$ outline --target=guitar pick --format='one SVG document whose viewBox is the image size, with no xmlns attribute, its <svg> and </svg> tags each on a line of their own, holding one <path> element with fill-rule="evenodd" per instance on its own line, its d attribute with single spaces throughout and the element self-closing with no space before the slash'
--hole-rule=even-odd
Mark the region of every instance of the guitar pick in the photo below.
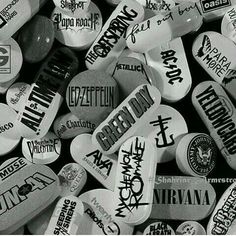
<svg viewBox="0 0 236 236">
<path fill-rule="evenodd" d="M 64 166 L 63 167 L 58 174 L 59 179 L 61 188 L 61 192 L 60 195 L 61 197 L 65 197 L 71 195 L 75 196 L 79 195 L 79 194 L 83 188 L 87 180 L 87 174 L 84 168 L 80 165 L 76 163 L 69 163 Z"/>
<path fill-rule="evenodd" d="M 118 86 L 115 80 L 107 73 L 103 71 L 89 70 L 80 73 L 73 78 L 70 82 L 67 88 L 66 97 L 67 106 L 74 115 L 82 119 L 87 120 L 97 125 L 99 125 L 111 112 L 118 105 L 119 99 L 118 101 L 119 95 Z"/>
<path fill-rule="evenodd" d="M 207 226 L 207 234 L 210 235 L 216 234 L 223 235 L 230 235 L 235 233 L 236 223 L 235 221 L 236 217 L 234 204 L 236 196 L 236 183 L 234 182 L 228 187 L 219 200 L 211 216 Z"/>
<path fill-rule="evenodd" d="M 0 156 L 5 155 L 14 150 L 20 141 L 21 137 L 16 125 L 16 121 L 17 113 L 11 108 L 7 105 L 3 103 L 0 103 L 0 109 L 1 113 L 0 120 L 0 144 L 1 142 L 0 149 Z"/>
<path fill-rule="evenodd" d="M 115 203 L 114 212 L 115 217 L 116 217 L 128 224 L 133 225 L 138 225 L 142 223 L 147 220 L 151 212 L 152 207 L 153 191 L 155 181 L 156 169 L 155 160 L 156 156 L 156 152 L 154 147 L 152 143 L 147 139 L 143 137 L 139 136 L 135 136 L 126 140 L 121 146 L 119 150 L 116 178 L 114 192 Z"/>
<path fill-rule="evenodd" d="M 154 195 L 151 215 L 150 216 L 151 219 L 178 220 L 201 220 L 209 216 L 214 209 L 215 204 L 216 200 L 216 194 L 214 188 L 204 179 L 199 177 L 169 176 L 157 176 L 154 191 Z"/>
<path fill-rule="evenodd" d="M 71 143 L 70 150 L 71 155 L 75 162 L 76 162 L 82 166 L 95 178 L 105 187 L 111 190 L 114 190 L 115 181 L 117 168 L 117 157 L 115 154 L 107 155 L 102 154 L 92 143 L 92 134 L 81 134 L 74 138 Z"/>
<path fill-rule="evenodd" d="M 77 197 L 73 196 L 68 196 L 60 199 L 57 204 L 52 215 L 47 228 L 44 234 L 49 235 L 57 235 L 61 234 L 74 235 L 78 232 L 77 231 L 81 224 L 81 219 L 84 213 L 84 207 L 82 202 Z"/>
<path fill-rule="evenodd" d="M 182 99 L 187 95 L 191 88 L 192 83 L 192 79 L 182 40 L 181 38 L 177 38 L 167 43 L 157 47 L 145 53 L 147 63 L 152 69 L 152 71 L 156 79 L 157 87 L 160 91 L 163 99 L 164 100 L 171 103 L 176 102 Z"/>
<path fill-rule="evenodd" d="M 175 235 L 175 233 L 171 226 L 166 223 L 161 221 L 157 221 L 157 222 L 152 223 L 146 227 L 143 233 L 143 235 Z"/>
<path fill-rule="evenodd" d="M 77 71 L 78 67 L 78 60 L 76 56 L 70 49 L 66 48 L 58 48 L 45 60 L 38 73 L 36 76 L 35 82 L 31 85 L 25 104 L 20 110 L 17 117 L 17 127 L 23 137 L 29 139 L 33 139 L 40 138 L 46 135 L 56 115 L 63 100 L 64 93 L 67 85 L 72 77 L 74 76 Z"/>
<path fill-rule="evenodd" d="M 48 227 L 49 222 L 53 214 L 55 208 L 60 198 L 65 197 L 72 196 L 77 196 L 80 192 L 84 185 L 87 179 L 87 175 L 86 172 L 79 164 L 75 163 L 69 163 L 62 167 L 62 168 L 58 174 L 61 189 L 60 194 L 57 200 L 56 200 L 52 203 L 40 214 L 35 217 L 30 221 L 27 223 L 27 227 L 31 234 L 36 235 L 40 235 L 44 234 L 44 233 Z"/>
<path fill-rule="evenodd" d="M 144 125 L 144 124 L 150 117 L 154 111 L 158 108 L 160 104 L 161 98 L 159 90 L 155 87 L 150 85 L 140 85 L 113 111 L 110 114 L 95 130 L 92 136 L 92 141 L 95 146 L 105 154 L 110 154 L 115 152 L 121 146 L 124 141 L 130 137 L 135 135 L 140 126 Z"/>
<path fill-rule="evenodd" d="M 79 199 L 83 202 L 84 206 L 84 214 L 82 220 L 81 227 L 78 229 L 77 234 L 81 235 L 112 235 L 110 234 L 117 235 L 132 235 L 133 231 L 133 226 L 127 224 L 112 215 L 112 213 L 114 210 L 114 194 L 111 190 L 101 189 L 95 189 L 84 193 L 79 196 Z"/>
<path fill-rule="evenodd" d="M 18 41 L 20 46 L 22 50 L 23 57 L 26 62 L 32 63 L 36 63 L 41 61 L 47 56 L 53 45 L 55 35 L 54 31 L 53 22 L 48 18 L 44 16 L 36 15 L 33 19 L 26 24 L 21 30 L 18 37 Z"/>
<path fill-rule="evenodd" d="M 6 173 L 4 179 L 1 183 L 0 197 L 1 207 L 0 216 L 1 214 L 0 230 L 1 234 L 9 234 L 13 232 L 22 226 L 38 214 L 50 204 L 54 201 L 59 194 L 60 190 L 58 177 L 56 175 L 51 169 L 46 166 L 42 165 L 27 165 L 23 168 L 16 169 L 14 168 L 9 168 L 15 166 L 16 160 L 10 163 L 5 167 L 1 169 L 1 172 Z"/>
<path fill-rule="evenodd" d="M 87 133 L 92 133 L 95 129 L 95 124 L 94 124 L 89 121 L 87 121 L 80 119 L 76 116 L 71 113 L 67 113 L 67 114 L 61 116 L 57 118 L 54 122 L 53 126 L 55 134 L 62 139 L 68 139 L 73 138 L 80 134 Z"/>
<path fill-rule="evenodd" d="M 57 160 L 59 157 L 61 153 L 61 142 L 59 138 L 53 133 L 52 132 L 48 132 L 45 136 L 39 139 L 29 139 L 31 140 L 24 138 L 22 141 L 22 152 L 26 159 L 33 163 L 38 164 L 48 164 L 53 162 Z"/>
<path fill-rule="evenodd" d="M 236 14 L 236 10 L 235 6 L 232 6 L 231 8 L 226 11 L 222 20 L 221 25 L 221 34 L 230 39 L 234 42 L 236 42 L 236 28 L 235 24 Z"/>
<path fill-rule="evenodd" d="M 183 116 L 175 109 L 170 106 L 166 105 L 160 105 L 149 117 L 144 124 L 137 129 L 136 134 L 142 136 L 147 137 L 153 144 L 157 152 L 156 158 L 156 162 L 161 163 L 167 162 L 173 160 L 175 157 L 175 151 L 177 146 L 178 140 L 181 136 L 188 133 L 188 128 L 185 120 Z"/>
<path fill-rule="evenodd" d="M 0 30 L 0 41 L 3 41 L 8 39 L 12 36 L 29 20 L 36 14 L 47 1 L 48 0 L 31 0 L 23 1 L 4 0 L 6 1 L 1 1 L 0 6 L 0 16 L 1 20 L 0 25 L 1 29 Z"/>
<path fill-rule="evenodd" d="M 236 52 L 236 47 L 234 43 L 229 39 L 222 35 L 216 32 L 210 31 L 201 34 L 196 38 L 193 44 L 192 51 L 193 55 L 196 60 L 211 77 L 225 88 L 236 101 L 235 88 L 236 90 L 236 82 L 235 78 L 236 70 L 236 61 L 234 55 Z M 227 45 L 227 47 L 223 47 L 222 45 Z"/>
<path fill-rule="evenodd" d="M 180 37 L 188 33 L 198 30 L 201 26 L 203 22 L 202 20 L 203 18 L 198 8 L 196 3 L 187 2 L 181 4 L 174 7 L 169 11 L 156 15 L 144 21 L 133 26 L 128 30 L 126 38 L 126 43 L 129 49 L 133 51 L 143 53 L 172 40 L 176 38 Z"/>
<path fill-rule="evenodd" d="M 144 14 L 144 10 L 141 4 L 140 4 L 135 0 L 122 0 L 110 16 L 104 25 L 101 31 L 92 45 L 88 51 L 85 58 L 86 67 L 91 70 L 92 69 L 104 69 L 115 59 L 121 54 L 123 50 L 126 46 L 125 40 L 127 28 L 143 20 Z"/>
<path fill-rule="evenodd" d="M 121 57 L 110 64 L 107 70 L 108 73 L 114 78 L 117 83 L 119 88 L 120 100 L 123 101 L 134 89 L 140 85 L 145 84 L 151 84 L 154 79 L 151 71 L 149 67 L 137 59 L 128 57 Z"/>
<path fill-rule="evenodd" d="M 18 44 L 13 38 L 9 38 L 8 40 L 4 41 L 0 41 L 0 83 L 5 83 L 10 81 L 14 79 L 20 71 L 23 63 L 23 58 L 21 49 Z"/>
<path fill-rule="evenodd" d="M 27 96 L 27 94 L 30 89 L 30 85 L 26 83 L 22 82 L 16 82 L 18 83 L 14 83 L 7 91 L 6 96 L 6 101 L 8 105 L 12 108 L 17 111 L 19 111 L 22 106 L 23 106 Z"/>
<path fill-rule="evenodd" d="M 88 10 L 89 5 L 90 7 L 91 0 L 53 0 L 54 3 L 56 7 L 60 8 L 62 10 L 66 13 L 71 14 L 71 13 L 76 16 L 77 16 L 83 12 Z"/>
<path fill-rule="evenodd" d="M 196 86 L 192 94 L 192 103 L 201 118 L 203 122 L 206 126 L 211 136 L 214 140 L 223 157 L 224 157 L 231 168 L 236 169 L 236 128 L 235 130 L 236 122 L 236 112 L 235 108 L 233 104 L 224 90 L 218 83 L 211 81 L 205 81 Z"/>
<path fill-rule="evenodd" d="M 176 230 L 176 234 L 179 235 L 206 235 L 206 232 L 203 226 L 199 223 L 195 221 L 186 221 L 181 224 L 180 224 Z"/>
<path fill-rule="evenodd" d="M 77 15 L 69 12 L 65 12 L 60 8 L 56 7 L 51 15 L 51 19 L 54 23 L 55 37 L 58 41 L 64 45 L 69 47 L 75 50 L 83 50 L 89 48 L 96 38 L 100 32 L 102 28 L 102 16 L 100 11 L 98 7 L 92 1 L 86 11 L 81 11 Z"/>
<path fill-rule="evenodd" d="M 217 148 L 215 143 L 213 139 L 209 135 L 202 133 L 190 133 L 183 136 L 178 143 L 176 150 L 176 161 L 179 168 L 182 172 L 187 175 L 198 176 L 207 176 L 215 168 L 217 155 Z"/>
<path fill-rule="evenodd" d="M 144 6 L 145 11 L 145 15 L 144 19 L 147 19 L 154 16 L 155 15 L 168 11 L 175 6 L 175 2 L 172 0 L 137 0 L 138 2 Z"/>
</svg>

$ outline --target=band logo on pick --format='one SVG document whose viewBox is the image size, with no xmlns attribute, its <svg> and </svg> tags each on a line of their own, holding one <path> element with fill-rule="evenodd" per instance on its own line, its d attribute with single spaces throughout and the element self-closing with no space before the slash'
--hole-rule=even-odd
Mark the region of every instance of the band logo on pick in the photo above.
<svg viewBox="0 0 236 236">
<path fill-rule="evenodd" d="M 232 4 L 231 5 L 231 0 L 219 0 L 221 1 L 217 0 L 200 0 L 201 6 L 204 13 L 217 10 L 223 8 L 228 7 L 226 6 L 231 6 Z"/>
<path fill-rule="evenodd" d="M 0 48 L 0 74 L 10 74 L 11 72 L 11 46 L 9 45 L 1 45 Z"/>
<path fill-rule="evenodd" d="M 65 30 L 71 30 L 77 33 L 78 31 L 85 30 L 96 31 L 100 24 L 99 21 L 99 17 L 100 17 L 99 13 L 92 13 L 88 16 L 84 17 L 76 17 L 78 18 L 72 17 L 66 17 L 61 13 L 55 13 L 53 17 L 53 21 L 56 28 L 56 30 L 60 31 Z"/>
<path fill-rule="evenodd" d="M 157 133 L 157 138 L 155 138 L 156 142 L 156 147 L 161 148 L 161 147 L 165 147 L 173 145 L 175 142 L 172 133 L 169 137 L 169 141 L 165 132 L 168 128 L 167 123 L 168 125 L 168 120 L 169 122 L 172 118 L 171 117 L 163 118 L 160 116 L 158 116 L 158 120 L 152 121 L 149 123 L 152 124 L 155 128 L 155 126 L 159 126 L 160 128 L 160 132 Z M 162 138 L 162 144 L 160 141 Z"/>
<path fill-rule="evenodd" d="M 200 175 L 211 172 L 215 165 L 216 159 L 216 148 L 214 142 L 206 135 L 197 135 L 191 142 L 188 147 L 188 151 L 187 152 L 188 160 L 187 158 L 190 167 L 196 174 L 200 174 Z"/>
<path fill-rule="evenodd" d="M 164 10 L 165 11 L 170 11 L 171 9 L 171 4 L 166 3 L 164 0 L 159 1 L 155 2 L 151 2 L 151 0 L 146 0 L 146 8 L 150 10 L 160 11 Z"/>
<path fill-rule="evenodd" d="M 144 183 L 141 174 L 141 170 L 143 161 L 143 157 L 145 149 L 145 142 L 136 138 L 131 145 L 130 149 L 126 149 L 122 148 L 120 151 L 122 158 L 121 163 L 123 176 L 118 187 L 119 189 L 119 198 L 120 202 L 115 210 L 116 212 L 115 216 L 123 218 L 130 214 L 134 212 L 139 208 L 145 206 L 149 204 L 148 202 L 141 202 L 144 194 L 143 190 L 144 188 Z M 123 195 L 124 191 L 125 192 L 129 193 L 129 197 Z"/>
<path fill-rule="evenodd" d="M 85 7 L 86 1 L 81 1 L 71 0 L 69 1 L 65 0 L 61 0 L 61 5 L 60 5 L 63 10 L 65 8 L 71 10 L 72 13 L 74 13 L 76 9 L 86 10 L 85 9 Z"/>
<path fill-rule="evenodd" d="M 28 195 L 33 192 L 36 191 L 36 192 L 40 191 L 44 189 L 48 186 L 55 182 L 55 180 L 38 172 L 37 172 L 32 176 L 30 176 L 25 179 L 23 185 L 18 185 L 16 184 L 12 187 L 3 193 L 0 194 L 0 215 L 1 215 L 17 206 L 28 199 Z"/>
<path fill-rule="evenodd" d="M 221 52 L 216 46 L 213 46 L 211 42 L 209 37 L 206 35 L 204 35 L 203 38 L 202 44 L 198 51 L 196 56 L 200 58 L 201 58 L 202 62 L 206 64 L 207 70 L 211 70 L 219 77 L 221 77 L 225 75 L 230 68 L 232 61 L 231 63 L 230 59 L 225 56 L 222 50 Z"/>
<path fill-rule="evenodd" d="M 85 161 L 93 168 L 105 179 L 106 179 L 109 177 L 113 164 L 111 160 L 105 158 L 102 153 L 98 150 L 96 150 L 92 152 L 87 154 L 83 159 Z"/>
</svg>

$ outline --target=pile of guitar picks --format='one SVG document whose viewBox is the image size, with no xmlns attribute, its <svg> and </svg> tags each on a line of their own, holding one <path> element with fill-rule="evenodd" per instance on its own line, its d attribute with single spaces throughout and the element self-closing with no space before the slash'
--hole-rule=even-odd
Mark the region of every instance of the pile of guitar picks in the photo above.
<svg viewBox="0 0 236 236">
<path fill-rule="evenodd" d="M 236 234 L 236 42 L 236 0 L 1 0 L 0 5 L 0 234 L 66 235 L 173 235 Z"/>
</svg>

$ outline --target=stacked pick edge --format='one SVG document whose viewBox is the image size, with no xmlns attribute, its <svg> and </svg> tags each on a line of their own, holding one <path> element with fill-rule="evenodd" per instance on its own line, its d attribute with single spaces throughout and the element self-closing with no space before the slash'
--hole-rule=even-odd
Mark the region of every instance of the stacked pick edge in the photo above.
<svg viewBox="0 0 236 236">
<path fill-rule="evenodd" d="M 28 164 L 30 163 L 25 160 L 26 164 L 25 166 L 17 171 L 12 175 L 11 175 L 1 182 L 2 185 L 4 185 L 9 186 L 9 185 L 8 181 L 12 181 L 16 185 L 17 180 L 21 180 L 22 182 L 26 179 L 24 178 L 27 177 L 31 174 L 31 176 L 37 173 L 44 172 L 42 175 L 49 174 L 51 179 L 53 177 L 54 183 L 53 181 L 54 188 L 53 186 L 54 190 L 50 192 L 52 193 L 47 198 L 43 199 L 43 203 L 39 204 L 37 205 L 39 205 L 36 209 L 32 211 L 25 209 L 27 211 L 19 211 L 19 209 L 22 205 L 22 202 L 18 205 L 16 210 L 11 214 L 13 214 L 13 218 L 15 222 L 10 222 L 8 217 L 4 220 L 2 215 L 1 218 L 0 226 L 1 230 L 1 234 L 9 234 L 13 232 L 25 224 L 31 219 L 36 216 L 44 209 L 48 206 L 56 199 L 60 192 L 59 180 L 56 174 L 48 167 L 44 165 Z M 9 165 L 13 162 L 18 158 L 13 158 L 12 161 L 7 160 L 5 165 L 4 162 L 1 166 L 1 168 L 3 168 L 7 165 Z M 33 202 L 35 203 L 30 202 L 29 207 L 32 207 L 31 203 L 32 204 L 38 203 L 37 200 Z M 23 205 L 28 199 L 27 197 L 23 202 Z M 22 219 L 22 213 L 26 215 Z M 16 216 L 19 216 L 20 220 L 17 220 Z M 39 197 L 46 197 L 44 196 L 43 195 Z M 4 189 L 3 186 L 2 187 L 1 189 Z"/>
</svg>

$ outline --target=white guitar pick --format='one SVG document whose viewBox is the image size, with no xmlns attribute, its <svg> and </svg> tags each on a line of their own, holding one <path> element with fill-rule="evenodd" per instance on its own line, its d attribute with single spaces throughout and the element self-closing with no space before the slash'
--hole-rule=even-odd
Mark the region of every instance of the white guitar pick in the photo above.
<svg viewBox="0 0 236 236">
<path fill-rule="evenodd" d="M 68 139 L 73 138 L 80 134 L 85 133 L 92 133 L 95 129 L 96 125 L 95 124 L 85 120 L 80 119 L 76 116 L 71 113 L 67 113 L 67 114 L 61 116 L 57 118 L 54 122 L 53 126 L 55 134 L 62 139 Z"/>
<path fill-rule="evenodd" d="M 110 16 L 104 25 L 100 33 L 88 51 L 85 58 L 85 62 L 88 69 L 104 69 L 115 59 L 121 54 L 126 45 L 125 42 L 126 32 L 129 27 L 133 25 L 142 21 L 144 17 L 144 10 L 141 4 L 134 0 L 122 0 Z"/>
<path fill-rule="evenodd" d="M 148 219 L 150 215 L 152 207 L 153 194 L 153 190 L 155 181 L 156 171 L 156 153 L 155 148 L 151 142 L 147 139 L 143 137 L 139 136 L 135 136 L 126 140 L 122 145 L 119 150 L 117 170 L 114 192 L 115 204 L 114 211 L 113 215 L 128 224 L 133 225 L 138 225 L 142 223 Z"/>
<path fill-rule="evenodd" d="M 92 143 L 92 134 L 81 134 L 74 138 L 71 143 L 70 150 L 71 155 L 75 162 L 76 162 L 82 166 L 92 175 L 103 185 L 110 190 L 114 190 L 115 181 L 117 168 L 117 157 L 115 154 L 107 155 L 102 154 Z"/>
<path fill-rule="evenodd" d="M 78 64 L 78 60 L 76 56 L 70 49 L 66 48 L 58 48 L 46 59 L 40 69 L 40 70 L 36 76 L 35 82 L 32 84 L 25 102 L 25 106 L 22 106 L 18 114 L 16 123 L 19 130 L 22 136 L 28 139 L 40 138 L 46 135 L 56 115 L 63 100 L 64 93 L 67 85 L 70 80 L 77 72 Z"/>
<path fill-rule="evenodd" d="M 14 79 L 20 71 L 21 68 L 23 63 L 23 58 L 21 50 L 18 44 L 13 38 L 9 38 L 8 40 L 4 41 L 0 41 L 0 83 L 5 83 L 10 81 Z"/>
<path fill-rule="evenodd" d="M 85 11 L 81 11 L 78 13 L 73 13 L 68 11 L 66 12 L 60 8 L 56 7 L 51 15 L 51 19 L 54 23 L 55 37 L 58 41 L 64 45 L 69 47 L 75 50 L 84 50 L 90 47 L 100 32 L 102 28 L 102 17 L 101 13 L 99 9 L 95 3 L 91 2 L 87 10 Z"/>
<path fill-rule="evenodd" d="M 80 165 L 76 163 L 69 163 L 64 166 L 63 167 L 58 174 L 59 180 L 60 181 L 61 191 L 60 196 L 63 197 L 71 195 L 76 196 L 80 193 L 86 183 L 87 179 L 87 174 L 84 168 Z"/>
<path fill-rule="evenodd" d="M 175 151 L 177 146 L 178 140 L 182 134 L 188 134 L 188 128 L 185 120 L 183 116 L 175 109 L 170 106 L 166 105 L 160 105 L 152 115 L 148 118 L 144 124 L 137 129 L 136 135 L 141 135 L 148 138 L 152 142 L 155 147 L 156 151 L 156 162 L 161 163 L 167 162 L 173 160 L 175 157 Z"/>
<path fill-rule="evenodd" d="M 25 100 L 26 100 L 27 94 L 28 93 L 30 89 L 30 85 L 26 83 L 22 82 L 16 82 L 18 83 L 14 83 L 8 90 L 6 96 L 6 100 L 8 105 L 12 108 L 17 111 L 19 111 L 24 104 Z"/>
<path fill-rule="evenodd" d="M 196 221 L 186 221 L 181 224 L 180 224 L 176 230 L 176 234 L 179 235 L 206 235 L 206 231 L 202 225 Z"/>
<path fill-rule="evenodd" d="M 105 154 L 110 154 L 115 152 L 121 146 L 124 141 L 135 134 L 139 128 L 139 127 L 144 125 L 146 121 L 150 118 L 153 113 L 159 106 L 161 99 L 160 92 L 156 87 L 149 85 L 140 85 L 114 110 L 110 114 L 105 121 L 100 124 L 95 130 L 92 136 L 92 141 L 95 146 Z"/>
<path fill-rule="evenodd" d="M 76 75 L 70 82 L 67 88 L 66 93 L 66 102 L 69 109 L 74 115 L 81 119 L 89 121 L 93 123 L 97 126 L 116 108 L 119 103 L 119 89 L 116 81 L 107 72 L 100 70 L 86 70 Z"/>
<path fill-rule="evenodd" d="M 22 152 L 26 159 L 33 163 L 38 164 L 48 164 L 53 162 L 57 160 L 59 157 L 61 153 L 61 142 L 59 138 L 53 133 L 52 132 L 48 132 L 45 136 L 39 139 L 28 139 L 24 138 L 22 142 Z"/>
<path fill-rule="evenodd" d="M 231 235 L 235 233 L 236 227 L 236 217 L 234 203 L 236 199 L 236 183 L 234 182 L 228 187 L 219 200 L 211 216 L 207 226 L 207 234 L 210 235 L 216 234 L 221 235 Z"/>
<path fill-rule="evenodd" d="M 198 35 L 193 44 L 192 51 L 193 55 L 196 60 L 211 77 L 225 88 L 236 101 L 236 96 L 235 92 L 236 88 L 236 60 L 234 56 L 236 52 L 236 46 L 231 40 L 220 34 L 212 31 L 208 31 Z"/>
<path fill-rule="evenodd" d="M 176 220 L 201 220 L 205 218 L 210 215 L 214 208 L 216 200 L 216 194 L 214 189 L 211 184 L 204 179 L 199 177 L 175 176 L 157 176 L 154 191 L 154 195 L 151 215 L 150 216 L 151 219 Z"/>
<path fill-rule="evenodd" d="M 163 99 L 168 102 L 176 102 L 180 100 L 185 97 L 191 88 L 192 83 L 192 79 L 182 40 L 181 38 L 177 38 L 161 46 L 159 46 L 145 53 L 147 63 L 152 69 L 156 79 L 157 86 L 160 90 Z"/>
<path fill-rule="evenodd" d="M 84 193 L 79 196 L 79 199 L 83 202 L 84 206 L 84 213 L 81 225 L 82 227 L 78 228 L 77 234 L 81 235 L 132 235 L 134 227 L 125 223 L 119 219 L 113 216 L 112 213 L 114 210 L 115 205 L 114 204 L 114 195 L 113 191 L 104 189 L 95 189 Z"/>
<path fill-rule="evenodd" d="M 231 168 L 236 169 L 236 110 L 233 104 L 224 90 L 219 84 L 213 81 L 206 81 L 201 83 L 193 90 L 192 97 L 192 102 L 199 115 L 206 126 L 212 138 L 213 138 L 221 153 Z"/>
<path fill-rule="evenodd" d="M 132 51 L 143 53 L 172 40 L 176 38 L 180 37 L 186 34 L 197 30 L 202 26 L 203 20 L 201 13 L 200 13 L 196 3 L 186 2 L 174 7 L 169 11 L 156 15 L 144 21 L 133 26 L 128 30 L 126 38 L 126 43 L 129 49 L 134 50 Z"/>
<path fill-rule="evenodd" d="M 84 213 L 84 206 L 81 200 L 74 196 L 68 196 L 60 199 L 57 203 L 54 210 L 50 220 L 47 228 L 44 234 L 47 235 L 76 235 L 77 233 L 78 228 L 82 226 L 81 224 L 83 215 Z"/>
<path fill-rule="evenodd" d="M 7 175 L 2 183 L 1 181 L 0 199 L 1 205 L 0 216 L 1 214 L 0 230 L 1 234 L 9 234 L 13 232 L 22 226 L 38 214 L 55 200 L 58 196 L 60 192 L 59 180 L 55 173 L 51 169 L 46 166 L 42 165 L 27 165 L 15 171 L 14 170 L 14 174 L 10 173 L 8 167 L 15 164 L 17 160 L 13 160 L 13 163 L 7 163 L 9 164 L 0 170 L 4 173 L 6 170 Z"/>
<path fill-rule="evenodd" d="M 153 80 L 155 82 L 156 78 L 154 78 L 154 77 L 149 66 L 146 65 L 137 59 L 128 57 L 121 57 L 116 60 L 110 64 L 106 71 L 114 78 L 118 85 L 119 89 L 119 93 L 120 101 L 123 101 L 134 89 L 140 85 L 145 84 L 153 84 Z"/>
</svg>

